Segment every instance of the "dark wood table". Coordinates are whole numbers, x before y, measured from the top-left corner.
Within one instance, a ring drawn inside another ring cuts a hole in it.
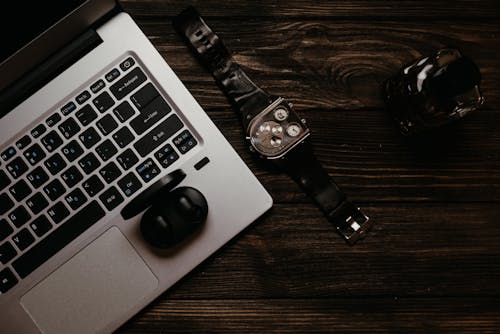
[[[125,0],[121,4],[131,15],[274,198],[275,204],[271,211],[228,244],[120,329],[121,333],[268,333],[341,332],[358,333],[500,333],[500,79],[500,7],[496,1],[373,1],[315,0],[235,1]],[[311,202],[288,177],[254,159],[246,148],[238,118],[210,75],[200,66],[171,26],[172,18],[189,3],[194,4],[234,52],[236,58],[257,83],[274,94],[288,97],[309,123],[317,156],[353,201],[364,207],[376,224],[370,235],[353,247],[347,245]],[[484,107],[440,136],[415,145],[400,136],[386,112],[380,96],[380,84],[405,64],[445,46],[458,47],[478,63],[483,73],[482,87],[486,100]]]

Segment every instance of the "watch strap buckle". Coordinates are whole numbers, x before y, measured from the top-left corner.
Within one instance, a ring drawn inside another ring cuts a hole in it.
[[[354,245],[359,239],[364,238],[373,225],[373,223],[367,215],[362,212],[362,210],[349,201],[345,201],[329,215],[329,220],[335,224],[337,230],[350,245]]]

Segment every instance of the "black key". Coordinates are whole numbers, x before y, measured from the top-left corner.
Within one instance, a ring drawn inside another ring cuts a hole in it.
[[[28,170],[28,167],[21,157],[16,157],[13,161],[8,164],[7,165],[7,169],[13,178],[17,179],[19,177],[23,174]]]
[[[170,165],[178,159],[179,157],[178,155],[170,144],[167,144],[155,153],[156,158],[162,166],[164,168],[168,167]]]
[[[185,130],[175,138],[174,137],[173,142],[181,153],[181,154],[185,154],[195,146],[196,146],[197,142],[188,130]]]
[[[127,127],[123,127],[123,128],[119,130],[115,133],[113,134],[113,138],[119,147],[122,148],[126,146],[130,143],[135,139],[134,135],[131,132]]]
[[[92,197],[97,194],[102,190],[104,189],[104,185],[102,181],[95,175],[86,180],[82,185],[83,189],[85,190],[90,197]]]
[[[6,161],[13,157],[16,153],[16,151],[14,147],[12,146],[2,152],[1,156],[4,161]]]
[[[112,116],[108,114],[96,123],[97,126],[103,135],[107,135],[114,131],[118,126],[117,122],[114,120]]]
[[[117,149],[112,142],[108,139],[98,146],[97,145],[96,151],[103,161],[107,161],[108,160],[117,153]]]
[[[92,126],[78,136],[83,145],[88,149],[97,144],[101,139],[101,138],[97,132]]]
[[[9,268],[6,268],[1,271],[0,272],[0,293],[4,294],[17,284],[18,281],[12,272]]]
[[[121,174],[120,170],[119,169],[114,162],[111,162],[101,169],[99,172],[102,177],[106,183],[110,183],[117,179]]]
[[[72,241],[105,216],[105,212],[97,202],[94,200],[77,213],[28,251],[11,264],[20,277],[24,278],[53,256]]]
[[[4,214],[12,208],[14,207],[14,203],[6,193],[2,193],[1,195],[0,193],[0,215],[2,215]]]
[[[66,201],[73,210],[76,210],[84,204],[87,200],[86,196],[83,193],[79,188],[78,188],[73,191],[64,197]]]
[[[18,233],[14,235],[12,239],[16,245],[21,251],[25,249],[31,245],[35,240],[35,239],[31,233],[29,232],[27,228],[24,228]]]
[[[114,81],[118,76],[119,78],[120,72],[115,68],[113,69],[105,75],[105,79],[109,82],[110,82]]]
[[[100,94],[100,95],[93,99],[93,103],[97,110],[102,113],[106,111],[110,108],[115,104],[115,102],[112,98],[107,92],[104,92]]]
[[[42,144],[44,145],[48,152],[52,152],[60,146],[61,146],[63,142],[61,138],[54,129],[53,131],[49,132],[43,139],[42,137]]]
[[[2,264],[6,264],[11,260],[17,255],[17,252],[10,242],[5,242],[4,244],[0,245],[0,261]]]
[[[55,113],[49,117],[46,121],[46,124],[50,127],[52,127],[61,121],[62,118],[60,114],[59,113]]]
[[[126,101],[124,101],[113,110],[114,113],[120,122],[124,122],[131,118],[135,113],[135,112],[131,105]]]
[[[39,137],[44,133],[45,133],[47,129],[45,125],[44,124],[40,124],[34,128],[31,132],[31,134],[34,138],[38,138]]]
[[[0,222],[0,241],[2,241],[11,234],[12,234],[14,230],[13,229],[9,223],[5,219],[1,219]],[[1,254],[1,250],[0,253]],[[0,256],[1,259],[1,255]]]
[[[88,175],[98,168],[101,164],[97,158],[93,153],[89,153],[85,156],[78,162],[83,171]]]
[[[27,176],[27,178],[35,189],[39,187],[45,183],[47,180],[48,182],[48,177],[47,173],[43,170],[43,168],[39,166],[30,172]]]
[[[90,89],[94,94],[98,92],[105,87],[105,84],[103,80],[101,79],[99,80],[90,86]]]
[[[127,197],[129,197],[132,195],[141,188],[141,183],[134,173],[131,172],[124,177],[120,180],[118,181],[118,185]]]
[[[116,99],[120,100],[126,96],[134,90],[143,83],[146,79],[145,75],[140,68],[137,67],[134,69],[117,82],[110,87],[110,90]]]
[[[50,200],[54,201],[64,194],[66,190],[62,183],[57,179],[55,179],[48,184],[43,188],[45,193],[49,198]]]
[[[42,215],[37,218],[32,222],[29,224],[33,232],[39,237],[41,237],[47,233],[52,228],[52,224],[50,222],[46,217],[46,216]]]
[[[129,57],[119,65],[122,71],[126,71],[132,67],[135,63],[134,59],[131,57]]]
[[[76,117],[83,126],[87,126],[89,124],[98,117],[97,113],[94,110],[91,105],[87,104],[87,105],[80,109],[75,115]]]
[[[139,160],[135,153],[130,149],[128,149],[125,151],[117,157],[117,160],[124,170],[127,170],[133,167]]]
[[[62,202],[58,202],[47,211],[48,214],[51,218],[55,224],[59,224],[61,222],[67,217],[68,217],[70,212]]]
[[[3,170],[0,170],[0,191],[4,189],[11,183],[10,179],[7,175]]]
[[[139,115],[130,122],[131,126],[138,135],[142,134],[149,129],[155,124],[168,114],[172,110],[169,106],[161,96],[159,96],[151,102],[147,107],[143,109]]]
[[[79,170],[74,166],[71,166],[71,167],[61,174],[61,176],[68,188],[72,188],[74,186],[83,179],[83,177]]]
[[[66,116],[67,115],[76,110],[76,104],[72,102],[70,102],[61,108],[61,113]]]
[[[185,141],[192,137],[191,133],[187,130],[185,130],[182,132],[173,139],[173,143],[178,147],[180,145]]]
[[[170,137],[178,131],[184,126],[177,115],[173,115],[168,118],[162,122],[151,131],[145,135],[138,141],[134,145],[135,148],[142,157],[144,157],[163,143]]]
[[[24,136],[16,142],[16,146],[19,150],[23,150],[25,148],[29,145],[30,145],[32,141],[30,137],[31,136],[26,135]]]
[[[141,177],[145,182],[149,182],[150,181],[156,176],[160,173],[160,169],[158,167],[153,161],[152,159],[147,159],[147,160],[139,165],[136,169],[136,170]]]
[[[25,206],[20,206],[14,210],[9,214],[9,218],[14,225],[18,228],[22,226],[26,223],[31,219],[31,215],[28,212],[24,207]]]
[[[44,158],[46,157],[46,154],[38,144],[35,144],[23,152],[25,157],[31,165],[35,165],[36,164]]]
[[[35,195],[28,199],[26,203],[27,205],[33,213],[35,216],[48,206],[49,203],[47,201],[44,196],[40,193],[36,193]]]
[[[44,162],[44,164],[51,174],[54,175],[58,173],[68,165],[66,163],[59,153],[56,153]]]
[[[77,140],[73,140],[62,149],[62,151],[66,158],[71,162],[75,160],[83,154],[84,152],[82,148],[76,141]]]
[[[109,189],[99,196],[99,198],[106,208],[110,211],[117,207],[120,204],[124,201],[123,197],[114,186]]]
[[[147,105],[155,98],[159,95],[159,92],[153,87],[152,83],[148,83],[143,87],[136,93],[132,95],[130,99],[138,109],[139,110],[143,109],[146,105]]]
[[[86,90],[85,90],[75,98],[78,104],[80,104],[80,105],[86,102],[91,96],[91,94]]]
[[[25,198],[31,193],[31,189],[27,183],[23,180],[21,180],[8,189],[13,197],[14,197],[17,202],[21,201]]]
[[[80,130],[81,128],[73,118],[69,118],[62,123],[58,126],[58,127],[60,131],[67,140],[77,134]]]

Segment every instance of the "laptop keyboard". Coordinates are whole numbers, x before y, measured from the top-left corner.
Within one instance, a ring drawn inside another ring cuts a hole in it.
[[[129,57],[68,101],[61,108],[18,138],[13,145],[2,151],[0,167],[0,294],[5,293],[30,274],[72,241],[127,199],[142,189],[166,168],[197,145],[197,141],[174,112],[133,58]]]

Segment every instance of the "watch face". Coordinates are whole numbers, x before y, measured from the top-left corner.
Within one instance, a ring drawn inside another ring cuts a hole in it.
[[[280,98],[253,119],[250,125],[249,132],[250,142],[255,150],[264,156],[271,159],[281,157],[291,148],[302,141],[309,134],[309,130],[303,123],[294,110],[287,105],[284,100]]]

